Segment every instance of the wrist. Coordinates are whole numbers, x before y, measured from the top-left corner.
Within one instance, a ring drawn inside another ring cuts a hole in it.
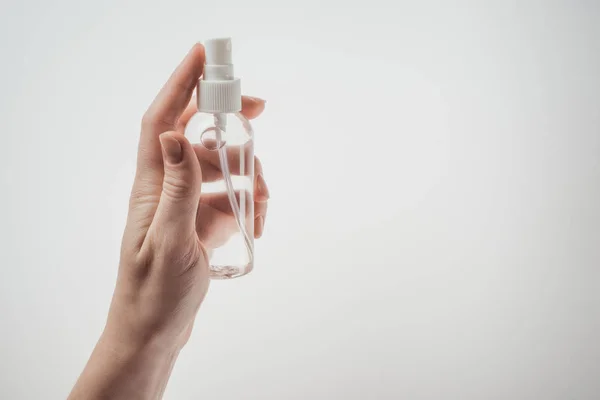
[[[71,400],[85,399],[90,400],[109,398],[114,399],[141,400],[159,398],[163,393],[180,350],[174,347],[167,347],[152,340],[143,342],[127,342],[114,336],[108,329],[102,335],[98,342],[88,363],[69,398]]]
[[[70,400],[90,400],[110,398],[116,400],[124,399],[131,400],[141,400],[159,398],[162,394],[168,381],[171,371],[179,353],[179,349],[158,345],[153,341],[135,343],[131,342],[126,342],[105,331],[99,340],[83,372],[69,397]]]
[[[101,339],[117,351],[129,354],[141,354],[158,357],[168,356],[173,353],[179,353],[186,341],[184,340],[186,331],[179,328],[179,324],[169,323],[168,318],[153,315],[149,318],[140,318],[138,310],[123,305],[124,301],[113,301]]]
[[[153,334],[143,335],[133,335],[131,331],[126,327],[119,328],[107,325],[98,342],[98,347],[100,347],[104,353],[114,358],[123,362],[134,362],[140,359],[149,364],[162,363],[171,359],[176,358],[182,348],[174,342]]]

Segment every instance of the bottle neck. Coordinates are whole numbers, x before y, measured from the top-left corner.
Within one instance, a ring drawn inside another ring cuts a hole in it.
[[[241,111],[242,106],[241,99],[241,83],[239,79],[233,78],[229,80],[213,80],[201,79],[198,83],[197,93],[198,109],[200,112],[215,113],[232,113]],[[208,73],[215,73],[215,70]]]
[[[234,80],[234,69],[232,64],[224,65],[213,65],[205,64],[203,72],[203,79],[209,81],[229,81]]]

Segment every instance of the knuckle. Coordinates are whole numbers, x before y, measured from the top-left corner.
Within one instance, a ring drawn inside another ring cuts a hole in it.
[[[256,217],[261,216],[266,216],[267,209],[268,207],[268,203],[266,202],[261,202],[263,203],[259,203],[255,204],[255,215]]]
[[[256,174],[262,174],[263,171],[262,164],[260,160],[256,155],[254,158],[254,170]]]
[[[150,193],[146,190],[138,188],[134,188],[131,192],[130,197],[130,206],[142,206],[148,204],[156,204],[160,198],[156,194]]]
[[[180,175],[166,173],[163,182],[163,194],[175,200],[180,199],[188,198],[194,194],[195,190],[194,186],[184,177]]]
[[[154,113],[149,108],[143,115],[141,121],[142,128],[146,128],[150,127],[154,124],[155,118]]]
[[[159,250],[161,254],[158,268],[170,271],[177,275],[195,267],[200,259],[202,254],[197,245],[188,241],[182,241],[174,239],[168,239],[164,238],[160,241]]]
[[[174,126],[174,121],[169,118],[160,115],[155,112],[151,107],[146,111],[142,117],[141,123],[142,129],[153,129],[168,130]]]
[[[197,246],[189,246],[188,250],[183,252],[179,253],[178,260],[178,265],[180,266],[181,270],[185,271],[190,269],[194,267],[198,262],[200,260],[201,254]]]

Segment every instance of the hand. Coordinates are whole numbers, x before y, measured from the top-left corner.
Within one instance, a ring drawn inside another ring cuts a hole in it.
[[[206,232],[216,235],[215,229],[206,229],[214,203],[209,196],[200,196],[201,180],[214,177],[219,164],[214,159],[214,152],[204,152],[192,146],[183,135],[186,124],[197,111],[195,101],[189,102],[204,64],[204,48],[198,44],[192,50],[163,88],[143,118],[138,158],[137,172],[132,192],[129,214],[122,247],[120,272],[109,320],[109,326],[116,325],[121,332],[126,325],[136,341],[151,335],[161,335],[165,343],[183,344],[189,334],[194,317],[208,287],[208,263],[205,244],[212,239]],[[242,113],[249,119],[257,116],[264,110],[264,101],[244,97]],[[259,237],[266,210],[266,201],[257,201],[255,209],[257,222],[255,232]],[[263,190],[256,193],[257,200],[266,200],[266,185],[259,185]],[[257,182],[263,181],[260,163],[255,161]],[[211,224],[214,228],[224,224]]]
[[[195,316],[207,292],[209,284],[209,268],[206,244],[211,242],[211,237],[223,222],[209,218],[215,202],[208,196],[201,196],[202,179],[213,179],[218,172],[218,164],[211,160],[212,155],[194,148],[183,135],[184,128],[196,111],[195,101],[190,101],[204,64],[204,47],[198,44],[194,46],[169,79],[143,117],[136,174],[131,196],[127,222],[122,243],[119,273],[106,327],[97,347],[72,394],[75,399],[78,393],[94,399],[94,393],[100,396],[99,374],[106,378],[107,373],[99,366],[115,364],[106,357],[115,358],[140,380],[160,381],[166,383],[170,369],[164,367],[163,363],[171,364],[189,337]],[[256,188],[255,193],[255,236],[259,237],[262,233],[268,195],[259,160],[255,159]],[[264,110],[264,101],[244,96],[242,113],[249,119],[257,117]],[[114,381],[106,384],[105,390],[118,393],[119,383],[126,386],[137,379],[125,379],[122,371]],[[136,390],[160,390],[161,385],[148,384]],[[138,398],[134,388],[128,387],[127,398]],[[202,217],[212,221],[209,230]],[[138,371],[131,372],[131,363],[137,365]]]

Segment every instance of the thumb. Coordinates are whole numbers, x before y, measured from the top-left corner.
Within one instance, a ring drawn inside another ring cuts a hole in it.
[[[195,221],[200,198],[202,179],[201,168],[194,149],[187,139],[180,133],[169,131],[160,135],[159,139],[161,144],[164,168],[164,175],[161,195],[155,217],[153,222],[158,230],[166,234],[174,234],[178,235],[195,232]]]

